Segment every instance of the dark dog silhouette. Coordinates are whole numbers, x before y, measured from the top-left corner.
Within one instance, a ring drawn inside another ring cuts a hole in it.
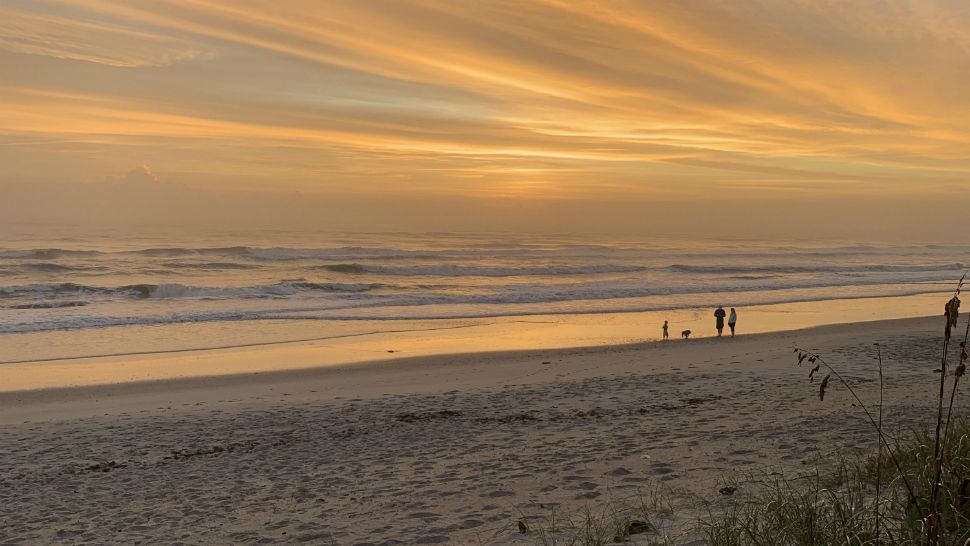
[[[681,332],[681,336],[685,339],[688,339],[691,334],[691,330],[685,330]]]

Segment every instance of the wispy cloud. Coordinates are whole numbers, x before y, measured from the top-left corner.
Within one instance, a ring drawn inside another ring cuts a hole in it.
[[[919,184],[946,188],[970,176],[969,131],[963,122],[970,106],[970,8],[948,0],[864,0],[860,2],[661,2],[561,0],[462,2],[435,0],[357,0],[262,2],[250,0],[41,0],[0,7],[0,64],[10,76],[0,90],[0,134],[18,138],[84,141],[110,154],[151,154],[177,171],[226,175],[243,170],[265,183],[307,190],[360,187],[472,194],[529,194],[581,196],[604,192],[651,194],[673,185],[689,189],[725,184],[740,188],[787,190],[865,188],[904,192]],[[70,153],[60,146],[49,151],[55,157]]]
[[[103,64],[116,67],[130,67],[163,66],[209,56],[212,52],[206,52],[197,44],[129,27],[93,20],[86,20],[29,11],[0,5],[0,48],[10,52],[44,56]]]

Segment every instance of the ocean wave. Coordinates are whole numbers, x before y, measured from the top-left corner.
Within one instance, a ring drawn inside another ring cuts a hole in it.
[[[237,257],[246,257],[250,255],[252,249],[244,246],[234,246],[232,247],[209,247],[201,248],[167,247],[151,248],[133,251],[129,251],[124,253],[155,257],[172,257],[195,256],[214,256]]]
[[[111,292],[112,289],[99,287],[81,285],[74,283],[31,283],[33,284],[19,285],[0,286],[0,297],[18,297],[29,296],[48,297],[63,294],[79,294],[83,293],[94,294]]]
[[[482,305],[436,305],[431,311],[421,307],[400,306],[388,308],[378,307],[343,309],[325,309],[315,313],[303,312],[274,313],[263,317],[250,316],[254,320],[270,319],[281,320],[290,319],[347,320],[434,320],[488,318],[525,316],[593,315],[698,309],[709,310],[708,306],[690,306],[681,304],[657,302],[640,304],[623,302],[609,307],[557,307],[521,305],[513,306]],[[793,296],[771,292],[762,293],[755,296],[739,297],[735,294],[710,293],[710,300],[726,303],[739,308],[797,303],[906,297],[947,292],[939,290],[933,290],[926,287],[891,290],[877,294],[840,295],[822,294],[807,296]],[[544,301],[535,303],[557,304],[562,302]]]
[[[908,286],[916,293],[930,292],[941,287],[951,287],[953,283],[949,276],[925,276],[900,283],[884,279],[851,278],[827,279],[810,279],[791,283],[785,279],[757,283],[721,284],[692,283],[677,285],[649,284],[636,279],[628,279],[575,282],[512,284],[496,286],[485,292],[415,291],[406,292],[394,291],[373,295],[369,298],[346,302],[346,309],[418,307],[441,305],[463,305],[495,307],[542,304],[572,304],[582,307],[585,302],[602,302],[613,301],[616,306],[623,306],[623,300],[660,297],[678,298],[695,296],[699,294],[714,294],[722,302],[739,301],[734,295],[748,293],[773,294],[811,290],[837,291],[884,288],[896,291],[898,286]]]
[[[614,245],[604,244],[495,242],[487,244],[466,244],[462,247],[438,248],[439,241],[425,241],[424,248],[399,248],[392,246],[337,245],[320,247],[254,246],[243,245],[202,247],[171,246],[124,250],[87,250],[67,248],[0,249],[0,259],[29,259],[46,260],[75,257],[95,257],[105,255],[127,255],[168,258],[209,256],[269,261],[314,260],[352,261],[364,259],[410,259],[414,260],[459,258],[476,258],[487,259],[501,257],[530,259],[536,257],[572,259],[594,258],[607,260],[618,257],[649,260],[708,260],[715,264],[719,260],[757,260],[781,255],[791,258],[819,259],[832,258],[837,260],[870,255],[875,262],[886,256],[954,256],[970,253],[970,245],[875,245],[811,246],[780,243],[736,244],[730,242],[714,247],[710,242],[700,246],[664,244],[656,245],[618,243]]]
[[[218,321],[231,322],[245,320],[263,320],[270,317],[255,313],[223,312],[207,312],[205,313],[178,313],[162,315],[136,316],[92,316],[80,315],[60,316],[41,320],[14,322],[0,324],[0,333],[20,333],[114,327],[118,326],[161,325],[212,322]]]
[[[291,318],[300,310],[317,317],[346,319],[445,318],[638,311],[708,303],[742,305],[835,299],[841,295],[922,293],[951,288],[970,259],[970,248],[853,246],[788,248],[780,245],[725,245],[705,254],[704,247],[573,245],[504,243],[447,247],[448,242],[423,240],[421,248],[384,236],[368,239],[374,246],[346,246],[343,239],[320,239],[308,248],[277,246],[219,246],[225,239],[210,240],[210,246],[188,247],[176,242],[143,244],[131,250],[103,247],[101,252],[53,248],[0,251],[0,270],[7,286],[0,285],[0,309],[7,310],[0,331],[95,327],[128,324]]]
[[[950,263],[948,264],[887,265],[874,264],[826,265],[755,265],[751,266],[674,264],[666,268],[671,271],[685,273],[740,275],[761,273],[766,274],[832,273],[889,273],[893,272],[904,273],[961,271],[966,270],[967,266],[961,263]]]
[[[215,257],[248,259],[264,261],[288,261],[321,259],[325,260],[354,259],[437,259],[454,254],[460,257],[467,255],[476,256],[489,254],[473,250],[459,251],[437,250],[413,250],[384,247],[343,246],[317,248],[232,246],[228,247],[157,247],[134,250],[112,251],[97,251],[54,248],[36,249],[0,249],[0,259],[26,259],[47,260],[75,257],[94,257],[112,255],[141,256],[151,258]]]
[[[204,262],[200,263],[190,262],[167,262],[160,265],[173,269],[204,270],[226,270],[231,269],[235,270],[252,269],[260,267],[254,264],[234,262]]]
[[[117,291],[133,293],[143,298],[164,298],[168,299],[183,298],[267,298],[291,296],[303,291],[316,291],[332,293],[364,293],[384,286],[377,283],[320,283],[305,281],[283,281],[278,283],[272,284],[238,287],[211,287],[191,286],[177,283],[159,284],[143,284],[120,287]]]
[[[30,278],[31,275],[43,275],[44,280],[51,275],[57,274],[70,275],[75,274],[82,275],[101,274],[110,270],[110,268],[102,265],[70,265],[43,261],[38,262],[15,263],[6,263],[0,267],[0,275],[4,275],[17,276]]]
[[[24,270],[43,273],[55,273],[84,272],[103,271],[107,269],[99,266],[90,267],[80,266],[72,266],[54,263],[44,262],[39,263],[35,263],[19,264],[16,266]]]
[[[785,275],[733,274],[715,281],[703,283],[686,276],[683,280],[653,279],[648,276],[601,277],[596,280],[568,280],[567,276],[557,281],[539,282],[474,283],[470,286],[439,283],[323,282],[298,278],[263,284],[232,286],[199,286],[182,283],[142,283],[117,286],[99,286],[71,282],[27,284],[0,286],[0,299],[19,300],[96,297],[100,299],[181,299],[200,298],[225,300],[313,296],[317,294],[371,295],[366,303],[376,305],[424,305],[430,303],[516,304],[520,303],[617,299],[656,296],[673,296],[706,292],[768,291],[925,283],[949,283],[955,277],[951,272],[940,270],[901,275],[895,272],[859,276],[846,275],[791,278]],[[579,268],[552,266],[490,269],[482,267],[434,267],[436,277],[450,271],[454,275],[479,276],[521,276],[575,275],[579,273],[644,271],[643,267],[593,266]],[[333,264],[342,272],[359,271],[379,271],[387,275],[414,276],[432,275],[427,268],[415,267],[396,268],[361,266],[354,264]]]
[[[248,256],[256,260],[269,261],[326,260],[388,259],[386,260],[400,259],[427,260],[445,258],[452,255],[452,251],[408,250],[393,248],[344,246],[346,247],[320,248],[291,248],[281,247],[259,248],[249,248]]]
[[[302,291],[315,291],[335,293],[363,293],[386,286],[379,283],[320,283],[301,280],[291,280],[272,284],[237,287],[216,287],[194,286],[177,283],[153,284],[136,284],[113,287],[106,287],[83,285],[75,283],[37,283],[24,285],[0,286],[0,298],[20,298],[94,295],[119,296],[133,298],[268,298],[294,295]]]
[[[359,274],[367,273],[370,269],[368,267],[354,263],[348,264],[330,264],[310,267],[313,269],[323,270],[340,273]]]
[[[626,302],[608,307],[514,306],[467,305],[451,303],[435,306],[431,309],[405,306],[352,308],[310,307],[295,309],[269,309],[249,311],[235,310],[190,312],[135,316],[73,315],[46,315],[42,318],[0,323],[0,333],[18,333],[144,325],[158,325],[273,320],[366,320],[381,321],[491,318],[542,315],[612,314],[691,309],[695,307],[665,302]],[[875,294],[836,295],[828,294],[797,295],[753,292],[740,296],[719,297],[718,293],[710,294],[711,298],[722,302],[732,298],[731,306],[745,307],[794,303],[912,296],[940,292],[926,287],[911,287],[888,290]]]
[[[33,251],[29,250],[2,250],[0,253],[0,259],[22,259],[29,258]]]
[[[648,267],[637,265],[620,265],[612,264],[577,266],[571,265],[522,266],[514,267],[480,266],[444,264],[429,266],[391,266],[363,265],[355,263],[345,263],[343,264],[328,264],[311,267],[317,269],[340,273],[357,274],[367,273],[391,276],[431,276],[454,277],[460,276],[479,277],[551,276],[588,275],[598,274],[627,273],[647,271]]]
[[[54,309],[63,308],[80,307],[90,304],[86,301],[42,301],[40,302],[11,305],[7,307],[10,309],[24,310],[31,309]]]
[[[23,259],[50,260],[62,258],[77,257],[92,257],[101,254],[99,251],[90,251],[53,248],[49,249],[11,250],[0,250],[0,259]]]
[[[234,246],[232,247],[208,247],[196,248],[172,247],[152,248],[125,252],[125,253],[149,257],[165,257],[169,258],[206,256],[240,258],[261,261],[285,261],[343,259],[392,259],[396,258],[427,259],[437,259],[446,252],[415,250],[405,250],[393,248],[348,246],[313,248],[287,247],[264,247]]]

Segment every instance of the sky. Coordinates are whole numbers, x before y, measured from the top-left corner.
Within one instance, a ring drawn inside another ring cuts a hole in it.
[[[334,226],[358,229],[519,229],[620,232],[952,239],[970,179],[970,3],[957,0],[758,1],[374,0],[0,0],[0,222],[184,223]]]

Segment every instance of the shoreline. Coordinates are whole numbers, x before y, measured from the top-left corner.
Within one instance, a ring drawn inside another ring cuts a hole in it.
[[[735,338],[700,337],[688,340],[654,340],[612,345],[523,349],[401,356],[360,362],[337,363],[328,365],[230,373],[86,385],[0,391],[0,425],[17,423],[38,419],[56,419],[131,409],[132,405],[144,410],[165,402],[186,404],[186,400],[211,399],[214,393],[230,392],[237,396],[243,393],[252,401],[277,388],[300,392],[296,398],[328,398],[320,394],[336,390],[334,385],[316,390],[308,387],[336,380],[336,385],[352,385],[356,390],[345,398],[376,398],[393,394],[424,394],[446,390],[440,383],[467,388],[488,388],[520,376],[517,372],[504,376],[496,375],[498,371],[513,370],[540,360],[546,366],[569,357],[620,357],[632,354],[650,356],[661,350],[666,360],[675,351],[702,351],[723,344],[740,344],[751,346],[776,343],[780,340],[791,340],[793,348],[798,338],[844,338],[869,334],[874,337],[883,331],[930,331],[939,318],[934,316],[820,325],[790,330],[746,334]],[[431,386],[423,386],[412,379],[435,373],[437,381]],[[114,366],[116,357],[94,360]],[[547,374],[535,376],[537,380],[548,380]],[[474,374],[475,380],[464,379],[469,372]],[[329,399],[342,398],[330,392]],[[494,373],[482,374],[485,368]]]
[[[582,315],[538,315],[497,320],[489,319],[379,322],[365,321],[286,321],[251,323],[242,322],[216,326],[187,324],[169,328],[121,327],[109,335],[104,332],[74,331],[34,334],[8,334],[0,337],[0,393],[172,380],[191,377],[206,377],[363,364],[423,357],[502,351],[525,351],[623,346],[659,340],[660,325],[669,318],[671,325],[671,342],[678,342],[680,329],[692,329],[691,342],[712,337],[713,326],[706,309],[688,309],[677,312],[621,313]],[[911,296],[806,302],[740,309],[739,337],[832,325],[934,315],[942,298],[939,294]],[[172,345],[173,340],[203,340],[212,340],[212,346]],[[96,350],[107,342],[114,350],[109,353]]]

